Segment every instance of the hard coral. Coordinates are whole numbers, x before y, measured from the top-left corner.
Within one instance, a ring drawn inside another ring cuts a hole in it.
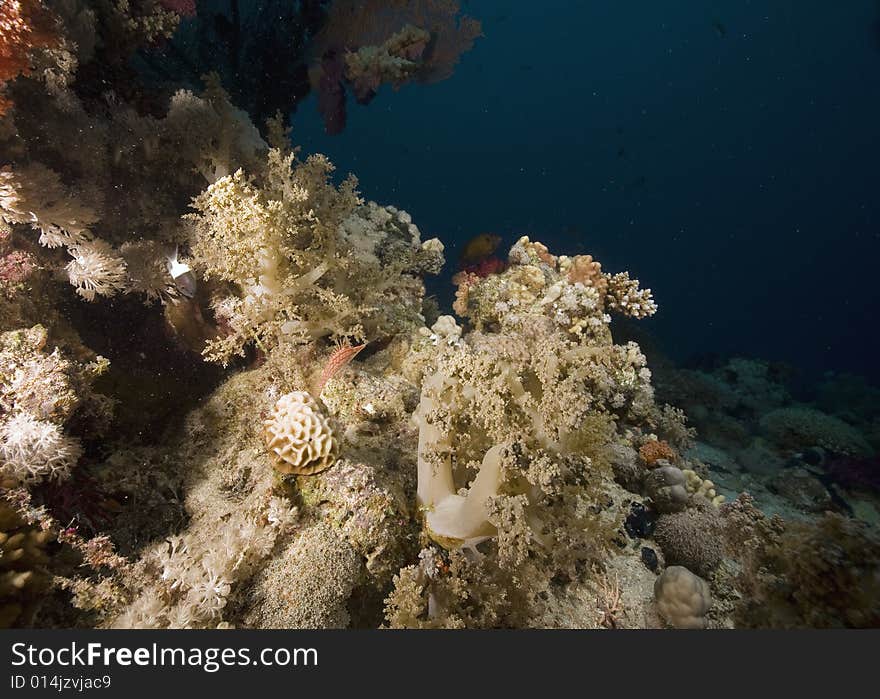
[[[330,467],[336,461],[337,445],[332,427],[315,400],[307,392],[297,391],[285,395],[280,398],[263,424],[267,447],[272,455],[276,470],[284,474],[311,475]]]
[[[243,604],[245,610],[242,616],[245,625],[253,628],[316,629],[347,628],[350,620],[347,603],[354,587],[363,575],[363,560],[348,543],[326,524],[319,524],[302,533],[282,554],[271,561],[257,574]]]
[[[544,245],[523,236],[511,248],[508,256],[509,267],[483,278],[471,272],[461,272],[454,280],[458,286],[454,308],[459,314],[470,318],[476,329],[488,328],[494,330],[499,326],[515,327],[522,318],[537,314],[548,317],[577,337],[600,339],[606,333],[610,319],[605,310],[615,310],[638,318],[653,314],[657,310],[648,290],[637,290],[637,281],[631,281],[626,300],[621,295],[613,296],[606,290],[615,278],[608,275],[584,276],[586,285],[579,276],[568,276],[571,266],[571,258],[558,258],[550,253]]]
[[[655,580],[654,591],[658,610],[663,618],[674,628],[697,629],[705,628],[707,622],[705,617],[712,603],[710,589],[708,583],[682,566],[670,566]]]

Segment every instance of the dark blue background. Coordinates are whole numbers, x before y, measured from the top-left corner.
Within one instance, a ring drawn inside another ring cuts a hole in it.
[[[557,253],[591,252],[608,271],[629,270],[654,290],[661,312],[647,324],[667,352],[680,359],[699,352],[738,353],[791,362],[809,370],[849,370],[880,378],[876,322],[880,203],[878,181],[880,105],[880,51],[875,27],[880,11],[874,0],[818,1],[619,0],[515,2],[472,0],[463,9],[483,21],[485,34],[446,83],[382,91],[368,108],[350,104],[348,128],[341,136],[325,136],[312,97],[295,114],[293,140],[308,152],[325,152],[343,172],[356,172],[366,197],[408,209],[427,236],[439,236],[453,249],[481,231],[498,232],[510,243],[523,233],[544,241]]]

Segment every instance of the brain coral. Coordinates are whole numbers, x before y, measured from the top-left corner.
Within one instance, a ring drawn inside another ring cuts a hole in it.
[[[284,474],[310,475],[324,470],[332,465],[336,459],[336,443],[331,425],[314,399],[307,392],[295,391],[284,395],[280,398],[263,424],[267,447],[273,456],[276,470]]]

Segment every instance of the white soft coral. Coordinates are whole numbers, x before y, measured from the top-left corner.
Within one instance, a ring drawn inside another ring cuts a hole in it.
[[[24,483],[36,483],[47,479],[62,480],[68,477],[71,469],[76,463],[82,451],[80,445],[73,439],[63,434],[59,426],[38,419],[27,413],[22,413],[11,418],[0,426],[0,480],[11,480],[17,484]]]
[[[94,240],[69,249],[73,258],[68,264],[66,268],[70,282],[76,289],[77,294],[89,301],[93,301],[96,295],[113,296],[116,292],[124,289],[126,282],[126,266],[124,260],[114,254],[112,248],[102,241]]]

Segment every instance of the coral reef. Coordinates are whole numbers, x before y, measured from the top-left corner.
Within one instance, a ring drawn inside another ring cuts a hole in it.
[[[602,628],[859,627],[880,625],[876,395],[848,377],[828,376],[813,397],[792,390],[786,367],[738,357],[687,371],[649,360],[628,325],[658,312],[651,292],[627,272],[608,273],[591,254],[563,255],[524,235],[498,258],[499,235],[480,234],[461,251],[452,316],[425,292],[425,279],[444,267],[444,244],[421,231],[407,211],[363,199],[354,176],[338,177],[328,158],[292,147],[284,115],[313,89],[329,132],[343,128],[346,91],[365,104],[383,88],[445,80],[482,30],[448,0],[266,3],[202,16],[202,6],[184,0],[68,1],[15,0],[0,8],[0,515],[0,626],[90,626],[102,628],[437,628],[572,627]]]
[[[777,516],[769,518],[757,509],[751,496],[741,495],[737,500],[721,507],[725,522],[725,548],[734,554],[739,564],[737,572],[724,584],[735,586],[741,595],[733,613],[738,626],[793,628],[798,627],[836,628],[841,627],[875,627],[880,619],[880,592],[877,575],[880,547],[876,531],[864,523],[833,513],[826,513],[814,521],[785,522]]]
[[[819,447],[833,454],[848,456],[869,456],[873,450],[861,434],[843,421],[806,407],[788,407],[777,409],[763,416],[761,420],[761,427],[768,439],[781,448],[798,451],[808,447]]]

